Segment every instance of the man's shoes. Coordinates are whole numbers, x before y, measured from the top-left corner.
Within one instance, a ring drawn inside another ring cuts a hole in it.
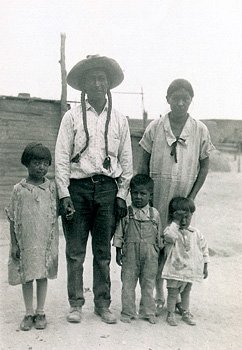
[[[26,331],[31,330],[32,326],[33,328],[34,322],[34,316],[30,315],[25,315],[20,325],[20,328],[22,331]]]
[[[192,314],[188,311],[184,311],[182,316],[182,320],[189,325],[194,326],[196,325],[196,323],[193,319],[193,318]]]
[[[69,313],[67,317],[67,321],[71,323],[80,323],[81,321],[81,315],[82,307],[78,306],[74,307],[70,307],[70,309]]]
[[[108,308],[102,307],[104,308],[99,308],[95,307],[94,312],[97,315],[101,317],[102,321],[108,324],[113,324],[117,322],[116,318],[115,317]]]
[[[41,314],[38,314],[34,316],[34,325],[36,329],[45,329],[47,325],[46,317],[45,314],[39,315]]]
[[[171,326],[176,326],[178,325],[176,320],[175,315],[173,312],[168,312],[167,319],[168,324]]]

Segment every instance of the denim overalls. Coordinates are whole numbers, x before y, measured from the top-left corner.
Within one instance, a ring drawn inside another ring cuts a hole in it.
[[[122,310],[121,314],[132,317],[136,317],[135,290],[138,279],[141,287],[141,296],[139,313],[142,317],[147,318],[155,314],[155,304],[153,294],[158,265],[158,255],[159,251],[158,242],[158,230],[157,225],[154,219],[153,208],[149,207],[149,213],[150,219],[146,221],[134,219],[133,210],[131,206],[128,207],[129,217],[129,221],[124,236],[124,243],[122,249],[123,254],[121,278],[122,280]]]

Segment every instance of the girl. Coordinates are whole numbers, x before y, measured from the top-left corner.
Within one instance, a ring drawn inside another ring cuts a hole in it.
[[[207,278],[208,274],[207,263],[209,260],[208,246],[206,241],[202,234],[195,228],[190,226],[192,215],[195,210],[195,206],[192,200],[184,197],[177,197],[172,199],[169,205],[169,217],[170,225],[164,230],[164,240],[166,247],[166,254],[167,258],[163,270],[162,277],[167,279],[167,287],[168,291],[167,306],[168,313],[167,318],[167,322],[172,326],[177,326],[175,315],[176,301],[178,294],[181,293],[182,310],[183,308],[182,320],[191,326],[196,324],[190,312],[189,306],[191,286],[194,281],[201,282],[203,278]]]
[[[55,183],[50,181],[45,177],[52,160],[50,152],[48,148],[39,143],[30,143],[25,149],[22,155],[21,162],[28,170],[28,176],[19,183],[15,185],[11,197],[9,206],[6,210],[7,215],[10,222],[10,232],[11,240],[9,266],[8,264],[9,285],[15,285],[22,284],[22,289],[26,312],[19,328],[24,331],[30,330],[34,324],[36,329],[44,329],[47,324],[44,311],[44,307],[47,289],[47,277],[52,279],[57,277],[58,258],[58,246],[59,236],[58,225],[57,204]],[[37,308],[34,315],[33,302],[33,280],[36,279],[37,288]]]

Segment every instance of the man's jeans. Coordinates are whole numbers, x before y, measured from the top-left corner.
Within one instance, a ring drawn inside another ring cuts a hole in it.
[[[78,180],[71,179],[69,188],[70,194],[75,210],[73,220],[69,221],[62,217],[63,228],[66,241],[66,254],[68,278],[68,292],[69,302],[71,306],[82,306],[85,302],[83,291],[83,264],[85,259],[87,242],[90,230],[92,235],[93,269],[93,283],[94,301],[96,308],[109,307],[111,302],[110,289],[111,285],[110,278],[111,242],[110,243],[115,226],[115,215],[114,208],[117,191],[117,185],[114,179],[104,176],[94,176],[93,180],[100,179],[100,181],[94,182],[91,178]]]

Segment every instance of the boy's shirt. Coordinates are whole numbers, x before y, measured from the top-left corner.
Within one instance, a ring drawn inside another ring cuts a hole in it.
[[[186,229],[180,229],[178,224],[173,222],[164,230],[164,240],[166,252],[166,262],[163,270],[162,277],[166,279],[172,279],[187,282],[201,282],[203,278],[203,273],[204,263],[209,262],[209,253],[207,241],[199,230],[191,226]]]
[[[148,203],[145,207],[141,208],[138,208],[131,204],[131,206],[133,213],[133,218],[137,220],[147,221],[152,220],[156,221],[157,229],[157,238],[159,247],[161,250],[164,246],[162,242],[162,230],[160,218],[159,213],[154,207],[152,207],[153,213],[153,218],[150,217],[150,206]],[[113,241],[113,246],[117,247],[122,248],[124,241],[124,237],[126,230],[127,230],[130,218],[129,217],[129,211],[127,215],[127,216],[120,220],[117,225],[116,228]]]

